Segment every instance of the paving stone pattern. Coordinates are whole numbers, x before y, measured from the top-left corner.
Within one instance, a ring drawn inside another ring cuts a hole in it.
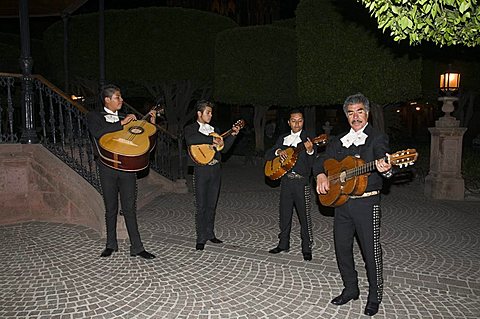
[[[265,184],[262,167],[243,166],[233,160],[224,164],[222,190],[217,211],[216,234],[225,244],[208,243],[202,252],[195,250],[193,197],[192,193],[161,195],[139,213],[140,232],[147,250],[158,256],[153,260],[129,257],[128,241],[120,241],[120,250],[109,258],[98,257],[105,243],[93,230],[82,226],[37,222],[0,226],[0,318],[297,318],[367,318],[362,314],[367,298],[367,279],[359,251],[355,245],[361,292],[360,299],[339,307],[328,302],[341,292],[342,287],[335,260],[332,233],[332,212],[313,205],[314,243],[312,262],[303,262],[299,239],[299,224],[294,217],[290,252],[272,255],[267,251],[277,245],[279,188]],[[424,198],[422,184],[413,182],[408,185],[392,186],[382,201],[382,240],[384,255],[384,299],[376,318],[480,318],[480,201],[443,201]]]

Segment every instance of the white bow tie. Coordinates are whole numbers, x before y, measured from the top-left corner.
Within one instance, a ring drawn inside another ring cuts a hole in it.
[[[210,133],[214,132],[214,128],[210,125],[207,123],[200,123],[199,122],[200,126],[198,131],[203,134],[208,136]]]
[[[298,143],[302,142],[301,141],[300,134],[302,132],[297,132],[299,133],[291,134],[289,135],[284,138],[283,145],[287,146],[291,146],[296,147]]]
[[[112,114],[108,114],[106,115],[105,116],[105,120],[110,123],[114,123],[119,121],[119,119],[118,115]]]
[[[355,146],[364,145],[367,137],[369,136],[362,131],[360,132],[356,132],[352,130],[348,133],[348,134],[341,138],[342,145],[347,148],[354,144]]]

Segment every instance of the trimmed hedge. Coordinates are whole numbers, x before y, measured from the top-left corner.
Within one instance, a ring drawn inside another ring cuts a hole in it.
[[[106,72],[107,80],[118,82],[133,81],[194,80],[213,80],[214,50],[216,34],[221,31],[238,26],[231,19],[208,12],[178,8],[151,7],[129,10],[110,10],[105,12]],[[99,71],[98,48],[98,13],[71,17],[69,51],[70,74],[91,79],[98,78]],[[49,59],[52,65],[63,65],[63,25],[60,21],[45,31],[44,37]],[[57,77],[63,78],[63,68],[57,68]]]
[[[4,33],[0,33],[0,72],[5,72],[20,73],[22,72],[19,60],[21,53],[21,43],[20,36],[16,34]],[[30,54],[33,60],[33,69],[32,73],[44,73],[46,69],[44,49],[43,48],[43,42],[36,39],[30,39]]]
[[[245,105],[245,104],[270,106],[277,105],[297,105],[296,70],[296,35],[293,29],[269,26],[255,26],[226,30],[219,34],[216,45],[215,64],[215,88],[214,95],[216,100],[226,103]]]
[[[383,45],[378,31],[372,32],[356,22],[362,20],[362,13],[360,9],[350,13],[354,18],[348,18],[348,11],[342,13],[341,2],[326,0],[303,0],[296,9],[297,21],[296,25],[298,46],[298,77],[299,97],[301,104],[314,105],[342,104],[346,96],[359,92],[363,93],[373,101],[380,104],[405,100],[418,97],[421,93],[421,59],[411,55],[399,45],[390,42],[387,47]]]

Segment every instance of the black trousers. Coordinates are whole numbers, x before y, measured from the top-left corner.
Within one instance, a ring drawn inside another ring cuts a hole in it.
[[[214,228],[216,209],[220,190],[221,180],[221,164],[218,164],[213,165],[195,166],[194,171],[193,182],[195,201],[196,212],[195,217],[197,238],[195,242],[204,244],[207,240],[215,238]]]
[[[121,207],[123,214],[130,241],[130,251],[133,255],[144,250],[138,229],[136,210],[137,189],[136,178],[136,173],[132,172],[125,172],[113,169],[106,166],[101,163],[98,163],[100,179],[106,211],[106,225],[107,237],[106,248],[117,249],[118,247],[116,232],[118,209],[118,195],[120,194]]]
[[[358,291],[358,276],[355,266],[353,251],[354,237],[357,236],[362,254],[364,259],[369,285],[369,290],[368,301],[379,303],[382,301],[383,289],[383,270],[382,253],[380,241],[380,220],[381,216],[380,205],[380,195],[375,195],[370,197],[354,199],[350,199],[343,205],[335,209],[334,226],[334,237],[336,257],[338,266],[343,282],[345,289],[348,294]]]
[[[290,245],[290,236],[294,206],[295,207],[302,231],[300,232],[302,243],[302,252],[306,253],[311,253],[311,250],[313,241],[310,211],[310,191],[309,180],[306,178],[290,178],[286,175],[282,177],[281,184],[279,214],[279,220],[280,232],[278,236],[279,238],[279,243],[278,247],[285,250],[289,249]]]

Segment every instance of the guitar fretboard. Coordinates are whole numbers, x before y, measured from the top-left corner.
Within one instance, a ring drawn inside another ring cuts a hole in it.
[[[376,160],[374,160],[363,165],[343,171],[338,174],[335,174],[329,177],[329,181],[341,179],[344,180],[348,180],[356,176],[364,175],[365,174],[373,171],[377,169],[375,164]],[[386,162],[389,159],[386,157],[383,158]]]

